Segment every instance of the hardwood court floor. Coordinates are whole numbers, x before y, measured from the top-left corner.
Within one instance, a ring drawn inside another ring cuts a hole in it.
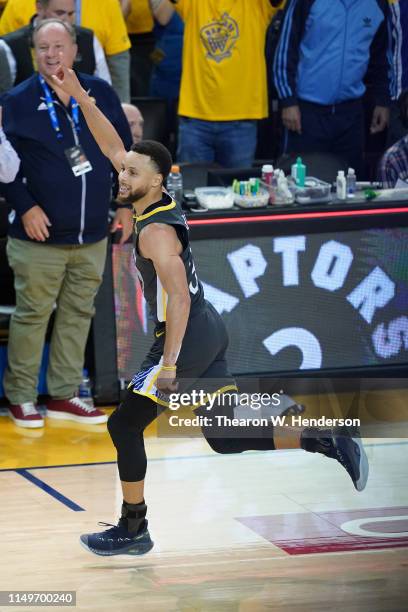
[[[18,429],[7,417],[0,417],[0,519],[1,529],[0,590],[74,590],[77,594],[77,609],[101,611],[188,612],[328,611],[333,610],[378,612],[407,610],[408,588],[408,439],[366,440],[371,472],[366,491],[357,494],[344,470],[334,461],[298,450],[225,456],[215,455],[201,439],[164,439],[151,435],[146,442],[149,462],[146,498],[154,549],[144,557],[96,557],[79,547],[78,534],[98,530],[97,521],[116,522],[122,497],[114,463],[114,453],[104,426],[82,426],[67,422],[47,423],[43,430]]]

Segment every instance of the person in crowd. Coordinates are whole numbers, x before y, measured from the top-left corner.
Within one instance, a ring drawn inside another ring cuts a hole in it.
[[[7,55],[7,48],[4,42],[0,38],[0,95],[5,92],[12,87],[12,78]]]
[[[61,60],[72,67],[77,51],[75,31],[70,24],[50,18],[37,24],[33,32],[34,54],[39,71],[3,96],[4,129],[21,160],[21,169],[15,181],[5,187],[5,195],[14,212],[10,217],[7,253],[15,277],[16,307],[11,319],[8,347],[8,365],[4,378],[4,389],[10,403],[9,414],[16,424],[25,427],[39,427],[44,424],[36,406],[38,376],[47,326],[56,303],[56,312],[50,345],[47,384],[51,399],[48,404],[47,417],[73,420],[85,423],[101,423],[106,421],[106,415],[76,397],[83,370],[85,346],[94,309],[94,299],[102,279],[107,246],[108,212],[111,199],[113,171],[112,166],[96,145],[75,100],[56,87],[51,78]],[[129,146],[131,138],[129,127],[117,96],[111,87],[101,79],[78,73],[80,81],[95,102],[109,117]],[[122,225],[122,243],[132,232],[132,212],[126,208],[117,208],[112,230]]]
[[[37,0],[36,5],[37,13],[31,19],[29,24],[3,37],[3,43],[7,48],[10,70],[12,76],[13,84],[16,85],[32,75],[35,70],[33,60],[31,44],[33,30],[36,24],[43,19],[56,18],[74,24],[75,20],[75,0]],[[111,84],[111,78],[102,46],[92,31],[80,26],[75,26],[78,52],[74,65],[75,69],[81,72],[98,76]]]
[[[265,39],[267,27],[278,7],[283,3],[279,0],[260,0],[251,3],[244,0],[214,2],[209,0],[150,0],[152,11],[159,24],[167,24],[176,10],[184,21],[183,64],[179,108],[179,140],[178,161],[183,162],[215,162],[227,167],[246,167],[252,165],[257,143],[257,121],[268,115],[265,51]]]
[[[154,65],[150,85],[150,95],[167,99],[170,104],[179,99],[182,70],[182,58],[184,27],[183,21],[175,11],[169,22],[164,27],[157,23],[154,28],[156,43],[152,58]]]
[[[131,44],[130,54],[131,56],[131,97],[149,96],[150,81],[153,65],[151,57],[155,46],[155,38],[153,30],[154,23],[149,4],[149,0],[131,0],[131,9],[126,21],[127,29]]]
[[[408,89],[401,93],[398,103],[400,114],[400,121],[405,130],[405,135],[397,142],[386,151],[380,163],[379,170],[379,179],[385,188],[393,188],[399,185],[408,188]]]
[[[130,44],[121,7],[119,0],[76,0],[75,24],[91,29],[103,47],[112,81],[112,85],[122,102],[130,102],[130,83],[129,79],[130,61],[129,52]],[[29,23],[32,16],[36,11],[36,0],[8,0],[4,11],[0,19],[0,36],[3,36],[20,28]]]
[[[5,136],[2,126],[2,107],[0,107],[0,183],[8,183],[14,180],[18,172],[20,164],[20,160],[15,150]]]
[[[143,138],[144,120],[142,115],[138,107],[132,104],[127,104],[122,104],[122,108],[127,118],[132,136],[132,140],[133,144],[140,142]]]
[[[406,128],[400,119],[400,115],[398,101],[403,91],[408,90],[408,0],[389,0],[390,9],[389,13],[391,22],[392,64],[391,91],[391,111],[390,124],[388,134],[388,144],[391,145],[405,136]]]
[[[388,7],[385,0],[340,1],[312,0],[290,0],[287,4],[280,40],[276,50],[273,68],[275,85],[281,102],[283,123],[286,129],[283,150],[288,153],[313,152],[333,152],[344,158],[360,174],[363,166],[364,132],[364,116],[362,99],[365,92],[364,80],[368,79],[372,84],[375,106],[372,117],[370,132],[374,134],[386,129],[389,118],[389,73],[387,24],[388,20]]]
[[[184,23],[178,14],[174,12],[169,22],[164,27],[156,22],[154,30],[156,42],[155,48],[152,55],[153,67],[150,84],[150,95],[154,97],[164,98],[167,103],[167,126],[169,137],[175,143],[178,127],[178,121],[177,112],[180,90],[182,70],[182,58],[184,27]]]

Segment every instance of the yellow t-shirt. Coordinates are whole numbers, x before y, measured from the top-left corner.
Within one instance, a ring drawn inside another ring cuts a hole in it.
[[[154,21],[150,7],[149,0],[131,0],[131,12],[126,20],[127,30],[129,34],[134,34],[147,33],[152,31],[154,26]]]
[[[104,50],[106,55],[113,55],[129,49],[130,45],[125,23],[118,0],[82,0],[81,19],[81,26],[92,29],[100,42]],[[36,12],[36,4],[35,0],[9,0],[0,19],[0,37],[19,28],[27,24]]]
[[[179,0],[175,7],[185,23],[182,78],[180,95],[179,114],[194,118],[217,121],[251,119],[260,119],[267,116],[267,77],[265,57],[265,37],[267,28],[277,9],[272,7],[269,0]]]

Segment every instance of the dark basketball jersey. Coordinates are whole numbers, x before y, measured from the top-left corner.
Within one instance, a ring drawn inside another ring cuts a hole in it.
[[[157,275],[152,261],[141,256],[138,251],[138,238],[142,229],[151,223],[160,223],[173,226],[183,247],[183,251],[180,255],[184,265],[191,299],[190,318],[205,305],[203,288],[197,276],[189,241],[189,234],[187,221],[179,205],[164,192],[162,200],[148,207],[140,216],[136,217],[135,228],[135,242],[134,255],[138,276],[141,283],[144,296],[149,306],[152,317],[157,325],[166,322],[167,295]]]

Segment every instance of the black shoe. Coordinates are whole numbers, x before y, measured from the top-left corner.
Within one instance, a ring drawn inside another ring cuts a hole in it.
[[[118,525],[116,526],[101,522],[97,524],[108,526],[112,528],[101,532],[81,535],[80,542],[86,549],[95,554],[105,556],[109,556],[121,554],[137,555],[141,555],[146,553],[152,549],[154,544],[151,539],[147,527],[149,523],[145,520],[141,529],[136,533],[132,533],[128,532],[123,519],[120,519]]]
[[[358,491],[362,491],[365,487],[367,482],[369,470],[368,460],[360,437],[353,437],[353,434],[346,428],[334,430],[326,429],[322,430],[312,427],[307,429],[302,433],[301,447],[310,452],[318,452],[330,458],[336,459],[346,470],[352,479],[354,486]]]
[[[361,438],[348,435],[343,431],[338,436],[334,431],[332,436],[334,451],[334,457],[346,469],[350,476],[357,491],[362,491],[365,487],[368,479],[369,469],[368,459],[362,443]]]

